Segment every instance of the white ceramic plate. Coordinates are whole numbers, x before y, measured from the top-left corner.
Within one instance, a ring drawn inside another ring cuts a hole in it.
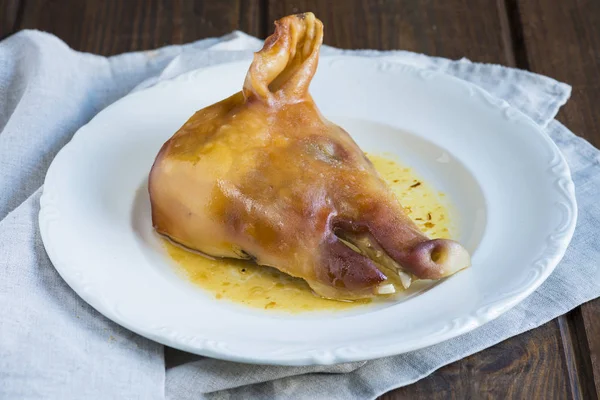
[[[159,147],[197,110],[240,90],[249,62],[241,62],[195,71],[126,97],[95,116],[56,157],[47,174],[40,215],[41,234],[49,256],[62,277],[86,301],[110,319],[146,337],[180,349],[217,358],[246,362],[293,365],[324,364],[378,358],[417,349],[463,334],[499,316],[530,294],[546,279],[561,258],[572,236],[576,219],[576,203],[568,166],[552,141],[526,116],[475,86],[449,76],[376,59],[349,57],[323,58],[311,87],[316,103],[327,117],[343,126],[366,152],[393,152],[449,197],[455,208],[460,241],[472,252],[472,267],[405,301],[335,313],[277,314],[219,301],[177,275],[151,227],[146,178]]]

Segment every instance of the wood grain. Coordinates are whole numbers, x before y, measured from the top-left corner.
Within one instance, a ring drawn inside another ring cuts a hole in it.
[[[581,310],[581,306],[574,310],[557,318],[563,342],[563,349],[565,356],[565,364],[568,372],[570,388],[572,398],[580,399],[597,398],[594,380],[592,364],[584,319]]]
[[[524,2],[516,2],[516,11],[522,31],[524,62],[531,71],[547,75],[569,84],[573,87],[572,97],[558,114],[558,119],[575,133],[587,139],[596,147],[600,147],[600,119],[596,108],[600,101],[600,11],[600,1],[577,1],[531,0]],[[577,364],[581,395],[585,398],[600,398],[600,298],[582,306],[564,318],[568,318],[572,340],[573,352]]]
[[[587,346],[583,343],[578,343],[578,345],[583,347],[583,352],[587,351],[590,357],[590,360],[592,371],[588,373],[588,380],[592,374],[595,384],[595,398],[600,398],[600,299],[597,299],[581,306],[580,309],[586,335],[587,342]],[[590,388],[590,398],[594,398]]]
[[[283,15],[312,10],[325,24],[326,44],[346,48],[402,49],[455,59],[466,57],[474,61],[498,63],[527,69],[554,77],[573,85],[573,96],[558,118],[575,132],[600,147],[600,120],[594,106],[600,101],[600,2],[588,0],[503,0],[489,1],[467,0],[352,0],[331,2],[312,0],[223,0],[215,1],[187,0],[0,0],[0,39],[19,29],[29,28],[50,31],[78,50],[107,55],[193,41],[205,37],[222,35],[236,28],[263,38],[273,30],[272,22]],[[597,398],[600,393],[600,300],[596,300],[537,329],[507,340],[491,348],[445,367],[415,384],[391,392],[382,397],[386,399],[478,398]],[[183,355],[167,348],[168,363],[176,364]]]
[[[531,0],[518,2],[518,15],[522,24],[523,46],[525,50],[529,69],[535,72],[550,76],[560,81],[570,84],[573,88],[572,97],[559,113],[559,119],[575,133],[584,137],[596,146],[600,146],[600,119],[596,108],[600,101],[600,30],[600,1],[577,1]]]
[[[260,33],[260,15],[258,8],[258,0],[226,0],[215,2],[211,1],[157,0],[99,1],[65,0],[61,1],[43,0],[20,0],[24,2],[23,17],[19,28],[33,28],[48,31],[58,36],[75,49],[105,55],[111,55],[128,51],[145,50],[171,44],[186,43],[206,37],[223,35],[237,28],[256,35]]]
[[[428,0],[418,1],[408,0],[394,1],[360,0],[332,2],[312,0],[295,0],[289,1],[269,0],[269,22],[288,14],[309,11],[314,12],[325,24],[325,43],[333,46],[345,48],[367,48],[384,50],[397,49],[407,50],[456,59],[466,57],[474,61],[500,63],[507,63],[507,57],[504,50],[498,11],[495,2],[471,0]]]
[[[398,389],[381,397],[380,400],[421,399],[499,399],[503,398],[516,399],[563,399],[569,397],[567,378],[561,356],[561,346],[559,328],[555,322],[550,322],[532,331],[527,332],[519,336],[500,343],[495,346],[442,368],[426,378],[412,385]]]
[[[7,36],[13,33],[16,29],[17,24],[18,20],[20,0],[0,0],[0,40]]]

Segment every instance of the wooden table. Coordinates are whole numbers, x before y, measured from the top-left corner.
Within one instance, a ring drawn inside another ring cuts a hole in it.
[[[161,0],[54,0],[0,0],[0,38],[22,29],[39,29],[53,33],[78,50],[105,55],[156,48],[168,44],[189,42],[206,37],[221,35],[237,28],[264,39],[272,30],[272,21],[284,15],[311,10],[326,24],[325,44],[344,48],[402,49],[455,59],[465,57],[475,61],[508,65],[548,75],[573,86],[572,98],[559,114],[558,120],[600,148],[600,113],[596,110],[600,100],[600,1],[584,0],[398,0],[394,1],[372,0],[323,1],[297,0],[215,0],[211,1]],[[567,398],[596,399],[600,394],[600,299],[586,304],[534,330],[508,340],[477,354],[444,367],[419,382],[384,395],[382,399],[487,398],[526,398],[530,399]]]

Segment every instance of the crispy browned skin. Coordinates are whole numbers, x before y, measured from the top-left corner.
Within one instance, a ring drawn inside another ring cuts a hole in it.
[[[323,31],[322,23],[310,13],[285,17],[277,22],[275,33],[266,40],[263,49],[257,53],[247,75],[242,91],[220,102],[196,112],[160,150],[150,174],[149,183],[153,223],[156,230],[183,245],[215,257],[250,258],[260,264],[272,266],[291,275],[305,279],[317,294],[330,298],[352,299],[377,295],[382,284],[405,282],[412,277],[438,279],[468,266],[470,257],[458,243],[447,240],[428,240],[405,214],[402,207],[354,141],[343,129],[326,120],[320,113],[308,92],[308,86],[316,70]],[[353,243],[353,249],[343,242]]]

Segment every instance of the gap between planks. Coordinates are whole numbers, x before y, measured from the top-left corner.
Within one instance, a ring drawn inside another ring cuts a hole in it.
[[[556,319],[561,337],[564,361],[567,368],[570,392],[573,399],[586,399],[599,398],[594,383],[592,364],[585,327],[580,306],[568,313],[560,316]],[[518,0],[497,0],[498,13],[502,30],[502,39],[505,50],[505,57],[509,66],[527,70],[530,70],[530,66]]]
[[[0,40],[16,32],[19,28],[22,17],[24,0],[0,0]]]

